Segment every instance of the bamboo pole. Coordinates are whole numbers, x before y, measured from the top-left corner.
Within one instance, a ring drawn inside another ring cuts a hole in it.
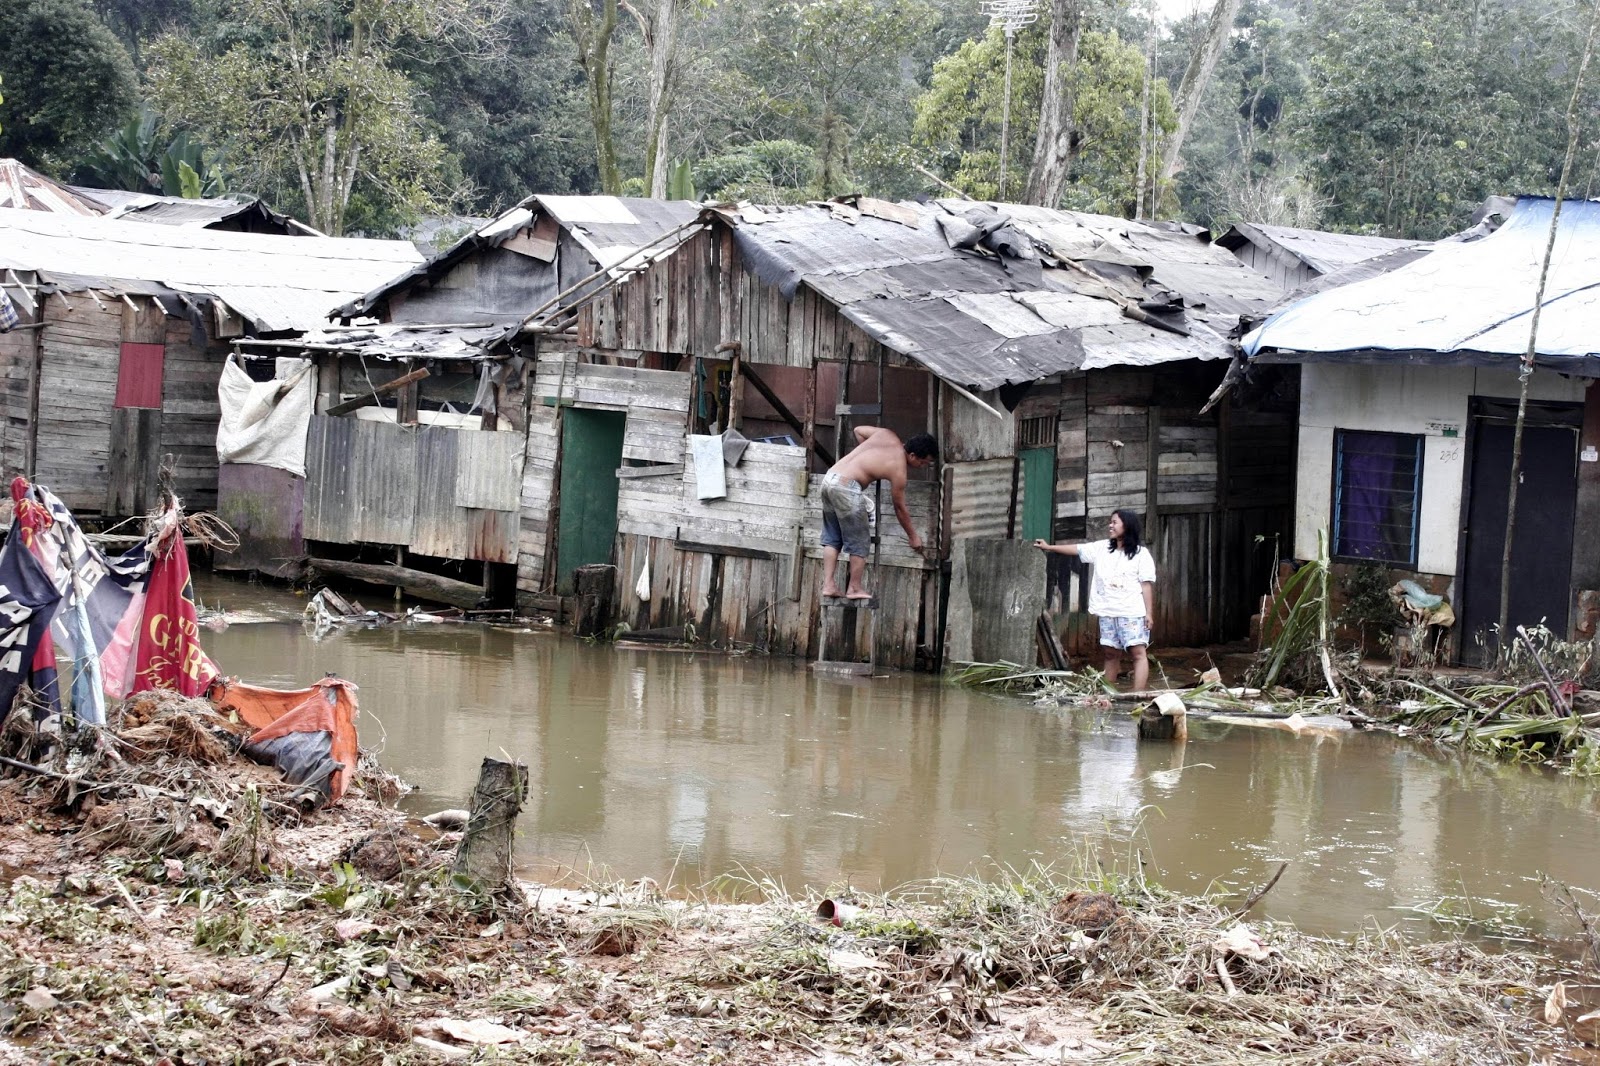
[[[1595,0],[1583,51],[1566,114],[1569,138],[1555,199],[1531,317],[1528,345],[1519,368],[1519,400],[1514,430],[1505,537],[1503,547],[1497,637],[1503,649],[1509,626],[1509,602],[1511,583],[1511,563],[1515,534],[1517,501],[1522,469],[1522,449],[1530,381],[1535,365],[1537,335],[1546,285],[1562,208],[1568,186],[1581,125],[1578,115],[1578,105],[1586,72],[1592,57],[1597,28],[1600,24],[1600,0]]]

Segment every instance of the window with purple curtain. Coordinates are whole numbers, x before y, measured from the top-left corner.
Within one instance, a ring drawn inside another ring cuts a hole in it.
[[[1339,430],[1335,435],[1333,531],[1333,554],[1341,557],[1373,560],[1404,566],[1416,566],[1420,493],[1422,437],[1418,435]]]

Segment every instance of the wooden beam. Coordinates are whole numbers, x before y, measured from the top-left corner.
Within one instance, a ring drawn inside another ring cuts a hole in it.
[[[400,389],[431,375],[427,368],[420,368],[374,388],[368,395],[339,403],[327,409],[324,414],[331,416],[342,415],[361,408],[378,404],[382,395]]]
[[[744,376],[773,408],[784,422],[810,441],[813,450],[830,468],[836,460],[831,452],[822,444],[814,439],[806,424],[796,417],[777,395],[766,384],[749,364],[745,364],[743,368]]]
[[[772,560],[776,555],[770,551],[740,546],[709,544],[676,539],[673,546],[679,551],[748,558],[760,560]]]
[[[338,576],[373,585],[401,588],[417,597],[469,609],[480,607],[485,597],[485,592],[479,585],[391,564],[373,564],[317,558],[309,558],[309,565],[322,573]]]

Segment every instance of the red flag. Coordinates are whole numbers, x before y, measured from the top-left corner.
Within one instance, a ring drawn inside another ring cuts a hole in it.
[[[136,669],[132,692],[161,688],[174,690],[185,696],[196,697],[203,695],[218,672],[201,647],[187,552],[180,529],[174,528],[165,551],[159,549],[152,563],[135,661]]]

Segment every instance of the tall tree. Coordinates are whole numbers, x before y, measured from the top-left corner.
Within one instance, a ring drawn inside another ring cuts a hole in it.
[[[1078,59],[1063,88],[1074,104],[1068,120],[1073,132],[1060,166],[1064,168],[1060,192],[1048,205],[1118,214],[1131,213],[1136,203],[1141,111],[1146,65],[1142,51],[1113,32],[1086,31],[1081,34]],[[1004,45],[1000,31],[992,30],[982,40],[969,42],[937,64],[929,89],[917,100],[916,142],[937,151],[946,177],[973,196],[989,199],[998,193],[996,146],[1001,115]],[[1024,138],[1035,135],[1043,89],[1046,28],[1030,28],[1018,35],[1013,87],[1015,135]],[[1163,80],[1157,78],[1151,86],[1150,117],[1156,132],[1170,131],[1174,121],[1170,95]]]
[[[619,0],[570,0],[570,25],[586,81],[589,116],[594,133],[596,156],[601,192],[610,195],[620,195],[622,185],[614,129],[613,97],[615,73],[612,48],[619,20]]]
[[[1053,207],[1059,204],[1069,177],[1072,158],[1075,152],[1074,101],[1071,94],[1082,26],[1081,0],[1052,0],[1048,42],[1044,62],[1044,77],[1033,157],[1023,195],[1023,202]]]
[[[628,5],[639,24],[644,44],[649,57],[649,69],[644,176],[650,197],[666,198],[668,127],[672,109],[672,98],[678,71],[679,22],[687,0],[639,0],[638,6]]]
[[[1460,228],[1473,208],[1488,194],[1512,189],[1527,192],[1552,190],[1560,170],[1565,138],[1559,122],[1582,41],[1567,8],[1553,14],[1517,0],[1492,5],[1469,0],[1358,0],[1347,8],[1323,12],[1309,28],[1318,43],[1306,99],[1294,118],[1301,147],[1331,199],[1327,219],[1336,226],[1368,228],[1388,235],[1434,239]],[[1584,106],[1595,106],[1592,87]]]
[[[137,107],[136,77],[126,50],[82,0],[10,0],[0,31],[0,71],[8,80],[4,127],[0,135],[0,155],[11,156],[47,172],[62,175],[107,132],[125,120]]]
[[[774,102],[786,103],[796,119],[808,127],[816,150],[818,192],[830,196],[845,189],[852,179],[850,151],[856,127],[870,119],[868,113],[902,76],[899,61],[934,22],[934,13],[923,0],[806,0],[798,3],[778,3],[763,14],[757,28],[754,60],[765,66],[765,89]]]
[[[1195,43],[1176,94],[1177,123],[1172,135],[1167,139],[1159,177],[1164,182],[1170,182],[1178,168],[1184,143],[1220,59],[1229,42],[1241,0],[1216,0],[1204,35]]]
[[[498,45],[499,7],[493,0],[224,0],[226,13],[249,27],[254,38],[213,52],[190,34],[167,34],[152,45],[151,95],[172,123],[195,130],[210,144],[228,143],[228,157],[242,184],[295,190],[311,225],[334,235],[342,234],[357,193],[404,217],[436,207],[451,192],[442,181],[449,160],[436,136],[426,130],[415,107],[415,89],[398,64],[406,49],[425,46],[483,49]]]
[[[540,0],[519,5],[507,14],[505,56],[468,54],[447,63],[423,52],[407,59],[405,68],[418,90],[415,99],[425,118],[436,127],[443,145],[458,157],[467,185],[461,205],[472,214],[493,215],[533,192],[586,193],[596,190],[595,153],[585,100],[585,81],[569,31],[564,0]]]

